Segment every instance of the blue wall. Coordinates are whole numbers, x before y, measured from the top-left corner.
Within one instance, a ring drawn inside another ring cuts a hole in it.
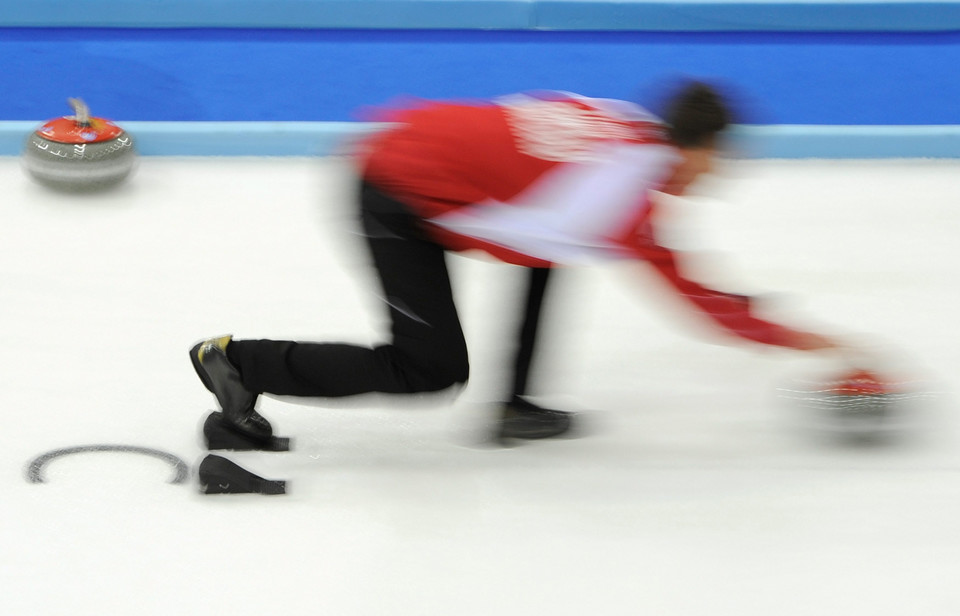
[[[487,97],[524,89],[550,88],[648,102],[659,83],[681,73],[726,83],[755,139],[779,136],[777,149],[756,148],[762,155],[872,155],[883,150],[902,155],[960,156],[956,132],[960,122],[960,75],[960,4],[953,3],[615,2],[580,0],[519,1],[445,0],[302,0],[266,5],[256,0],[208,0],[203,3],[150,0],[88,3],[36,0],[9,6],[0,21],[0,120],[6,121],[6,142],[0,125],[0,154],[18,147],[23,124],[67,114],[66,98],[82,97],[96,114],[136,127],[146,153],[203,153],[189,147],[177,149],[173,139],[151,141],[156,133],[175,132],[186,145],[190,126],[200,128],[208,141],[212,123],[234,123],[233,154],[258,153],[257,147],[270,141],[262,123],[299,123],[274,133],[279,144],[302,138],[311,142],[288,148],[292,154],[321,153],[340,135],[362,130],[362,109],[402,95],[443,98]],[[857,136],[905,146],[855,146]],[[792,149],[789,140],[805,136],[805,146]],[[796,133],[797,126],[815,126],[821,130]],[[240,145],[242,132],[250,132],[249,146]],[[248,28],[259,19],[271,28]],[[463,23],[477,23],[486,27],[465,29]],[[284,153],[281,144],[265,153]]]
[[[32,29],[0,31],[0,119],[31,120],[64,114],[66,97],[82,96],[94,110],[120,121],[355,121],[357,108],[378,104],[400,94],[440,98],[483,97],[534,88],[564,89],[596,96],[643,98],[651,84],[673,73],[700,75],[735,84],[753,124],[845,124],[916,125],[960,123],[960,80],[950,68],[960,66],[960,33],[875,33],[653,32],[248,30]]]

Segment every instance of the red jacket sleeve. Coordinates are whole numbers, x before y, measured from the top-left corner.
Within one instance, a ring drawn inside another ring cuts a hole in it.
[[[741,338],[766,345],[795,348],[794,341],[796,337],[791,329],[756,317],[751,312],[751,302],[749,297],[713,290],[685,277],[680,270],[675,253],[656,240],[652,220],[655,208],[648,206],[618,242],[634,256],[649,263],[668,284],[712,321],[725,330]]]

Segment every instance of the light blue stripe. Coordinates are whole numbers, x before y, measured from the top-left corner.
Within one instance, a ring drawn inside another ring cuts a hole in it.
[[[438,29],[684,31],[947,31],[960,29],[960,3],[955,0],[805,0],[469,0],[67,0],[65,0],[0,0],[0,27],[226,28],[341,29]]]
[[[607,0],[543,0],[536,3],[535,16],[537,28],[553,30],[668,31],[722,31],[727,32],[760,31],[771,32],[792,31],[857,32],[868,31],[954,31],[960,28],[960,6],[959,2],[814,0],[810,1],[771,0],[667,1],[636,1],[614,2]]]
[[[146,156],[324,156],[340,153],[346,144],[378,128],[377,124],[346,122],[201,122],[194,123],[164,122],[127,122],[122,125],[135,139],[139,153]],[[828,126],[773,125],[769,126],[738,126],[731,133],[735,153],[746,158],[838,158],[874,159],[883,158],[960,158],[960,125],[930,126]],[[27,138],[42,122],[0,122],[0,155],[10,156],[19,155]]]
[[[0,26],[25,27],[128,27],[151,28],[299,28],[447,29],[527,29],[533,25],[533,0],[162,0],[0,0]]]
[[[369,123],[345,122],[126,122],[122,126],[135,137],[139,150],[143,155],[230,156],[318,156],[335,154],[351,140],[359,137],[375,129],[377,125]]]
[[[769,126],[739,126],[732,133],[735,148],[747,158],[823,158],[856,159],[912,158],[960,158],[960,125],[922,126],[827,126],[805,125],[773,125]]]

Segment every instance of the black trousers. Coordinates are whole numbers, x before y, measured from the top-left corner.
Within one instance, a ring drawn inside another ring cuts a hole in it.
[[[444,248],[424,237],[417,219],[405,206],[363,182],[360,188],[360,220],[391,319],[391,338],[387,344],[371,347],[339,343],[319,343],[271,340],[236,340],[228,346],[228,357],[241,373],[244,385],[253,392],[310,397],[341,397],[370,392],[413,393],[441,390],[467,381],[469,374],[468,353],[452,292]],[[542,305],[550,270],[546,268],[530,268],[524,314],[518,336],[511,395],[522,395],[527,387]]]

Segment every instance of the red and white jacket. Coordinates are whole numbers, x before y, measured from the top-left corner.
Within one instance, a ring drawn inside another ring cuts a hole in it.
[[[751,315],[748,298],[711,290],[681,275],[674,253],[657,242],[652,221],[655,211],[649,195],[663,186],[680,158],[667,142],[661,121],[640,107],[624,101],[586,98],[566,93],[519,94],[480,104],[427,102],[388,113],[389,128],[368,138],[359,152],[364,180],[404,203],[425,221],[427,230],[436,241],[451,250],[481,249],[504,261],[520,265],[578,264],[599,258],[634,258],[649,262],[671,286],[724,329],[743,338],[776,346],[792,347],[793,331]]]

